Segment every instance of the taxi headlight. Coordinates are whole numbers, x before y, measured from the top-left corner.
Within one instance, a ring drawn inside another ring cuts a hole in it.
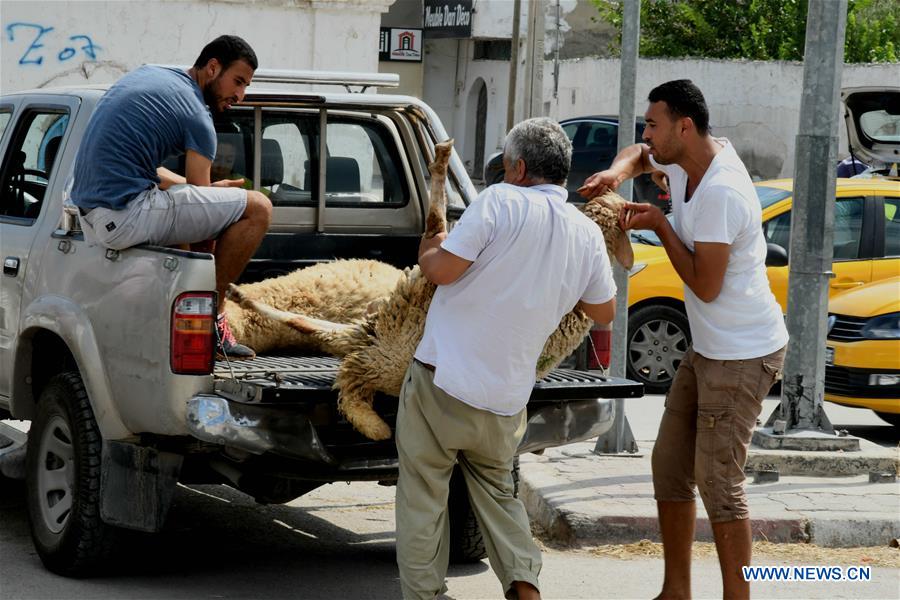
[[[867,339],[900,339],[900,312],[896,312],[874,317],[868,320],[860,332],[863,337]]]
[[[635,263],[627,272],[629,278],[634,276],[639,273],[647,267],[647,263]]]

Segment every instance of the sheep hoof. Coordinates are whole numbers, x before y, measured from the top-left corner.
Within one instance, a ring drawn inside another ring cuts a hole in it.
[[[232,283],[228,287],[226,291],[226,298],[233,301],[238,303],[243,302],[244,298],[242,293],[236,285]]]
[[[390,427],[385,423],[379,419],[379,422],[369,423],[360,428],[360,432],[366,437],[375,441],[381,441],[389,439],[392,435]]]

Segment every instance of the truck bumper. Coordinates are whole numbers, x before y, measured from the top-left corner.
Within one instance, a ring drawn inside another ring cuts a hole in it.
[[[610,399],[583,399],[566,402],[558,402],[550,404],[536,404],[528,407],[528,424],[526,432],[518,447],[517,455],[586,440],[604,434],[613,427],[615,416],[615,401]]]
[[[286,457],[304,459],[336,466],[338,462],[325,447],[313,426],[305,415],[271,407],[234,402],[217,395],[199,395],[189,399],[187,409],[188,427],[195,438],[211,443],[240,449],[253,454],[275,453]]]
[[[341,463],[324,445],[314,426],[305,415],[281,408],[236,402],[216,395],[197,395],[188,402],[188,426],[193,436],[206,442],[239,449],[257,455],[272,453],[285,457],[320,462],[340,469],[353,467]],[[615,403],[612,399],[579,399],[581,400],[530,403],[528,409],[528,427],[516,453],[526,453],[585,440],[605,433],[614,425]]]

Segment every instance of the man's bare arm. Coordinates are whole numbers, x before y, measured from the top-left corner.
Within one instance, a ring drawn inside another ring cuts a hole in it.
[[[615,158],[609,168],[591,175],[577,191],[582,196],[588,199],[601,195],[611,190],[616,190],[623,181],[654,170],[649,159],[649,147],[645,144],[638,143],[624,148]]]
[[[680,277],[699,299],[705,302],[711,302],[717,298],[721,290],[730,254],[730,245],[724,243],[702,242],[694,242],[694,252],[690,251],[677,236],[668,221],[664,218],[665,224],[657,233],[676,271]]]
[[[612,322],[615,316],[616,308],[616,304],[615,297],[606,302],[599,304],[591,304],[580,301],[575,307],[580,309],[597,324],[608,324]]]
[[[186,151],[185,166],[185,183],[198,186],[211,186],[211,177],[210,173],[212,161],[197,152],[190,149]]]
[[[157,174],[160,179],[160,183],[158,187],[162,190],[165,190],[174,185],[182,184],[186,183],[186,178],[164,167],[157,167]]]
[[[712,302],[720,293],[730,254],[730,245],[725,243],[699,242],[694,243],[694,252],[690,251],[678,237],[671,224],[657,207],[642,203],[625,203],[620,214],[620,226],[624,229],[652,229],[660,239],[669,258],[680,277],[697,296],[705,302]]]
[[[447,233],[440,233],[431,238],[422,238],[419,249],[419,263],[422,273],[428,280],[437,285],[447,285],[454,282],[461,277],[472,263],[440,247],[441,242],[446,239]]]

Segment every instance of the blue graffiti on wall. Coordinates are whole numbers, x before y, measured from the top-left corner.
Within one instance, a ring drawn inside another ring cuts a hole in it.
[[[55,31],[54,27],[31,23],[17,22],[5,26],[8,42],[23,41],[30,44],[18,60],[19,66],[33,65],[42,66],[48,50],[43,42],[47,40],[49,33]],[[95,44],[89,35],[71,35],[65,43],[73,42],[73,45],[66,45],[60,50],[56,52],[56,59],[60,62],[66,62],[82,52],[87,59],[93,61],[97,60],[97,52],[103,48]]]

